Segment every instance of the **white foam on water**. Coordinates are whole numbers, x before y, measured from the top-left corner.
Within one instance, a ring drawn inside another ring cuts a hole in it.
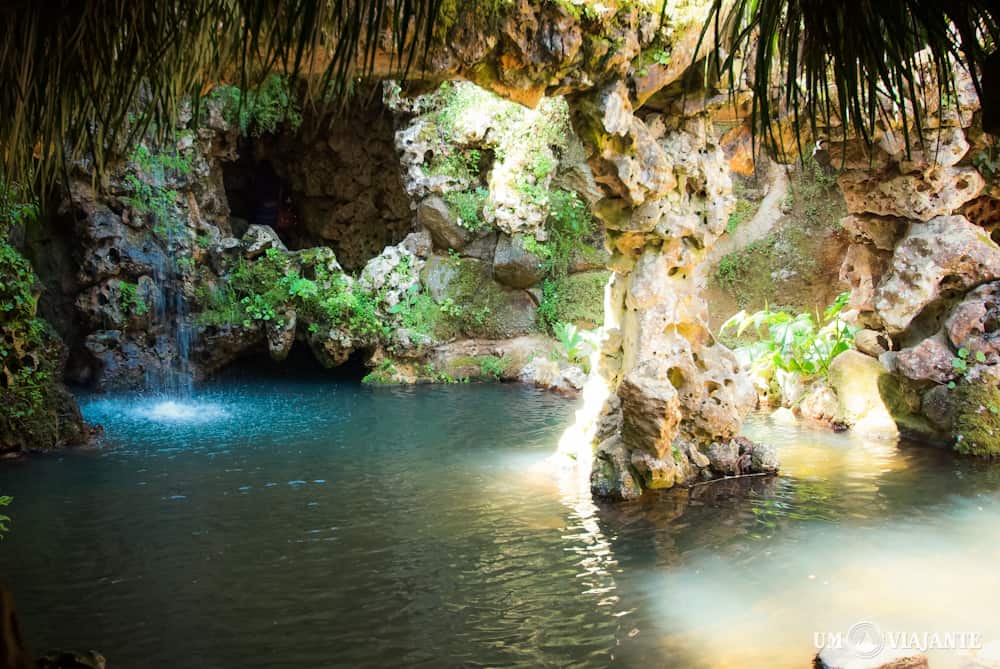
[[[188,402],[172,400],[165,400],[135,408],[135,412],[138,416],[152,421],[166,423],[204,423],[227,418],[230,414],[218,404],[199,402]]]

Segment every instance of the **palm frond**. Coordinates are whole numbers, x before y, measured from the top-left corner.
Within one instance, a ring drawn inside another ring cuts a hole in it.
[[[196,101],[213,84],[226,81],[247,87],[275,70],[293,76],[306,72],[321,75],[309,78],[307,98],[335,98],[350,89],[352,81],[371,72],[379,49],[391,53],[397,67],[405,71],[419,55],[420,45],[428,43],[442,0],[180,0],[176,2],[138,2],[134,0],[9,0],[0,6],[5,33],[0,39],[0,117],[0,183],[40,183],[44,190],[67,163],[88,158],[99,173],[112,153],[148,131],[167,133],[186,99]]]
[[[869,142],[875,137],[879,124],[889,118],[899,118],[907,146],[922,138],[928,109],[940,114],[956,95],[957,69],[965,69],[982,99],[983,66],[1000,41],[1000,8],[989,0],[714,0],[701,40],[711,39],[717,67],[728,74],[731,87],[746,79],[754,95],[751,118],[755,132],[774,150],[785,153],[778,127],[789,116],[800,156],[804,125],[816,135],[818,125],[850,131]]]

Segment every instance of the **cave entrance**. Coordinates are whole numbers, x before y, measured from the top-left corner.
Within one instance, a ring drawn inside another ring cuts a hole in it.
[[[392,112],[385,107],[381,95],[358,96],[349,111],[314,118],[306,112],[299,128],[283,127],[275,132],[240,139],[237,160],[223,165],[224,183],[231,210],[234,234],[240,234],[251,222],[272,226],[289,249],[331,246],[346,271],[358,272],[387,246],[397,244],[413,229],[414,221],[410,200],[403,186],[400,161],[395,147],[395,126]]]
[[[354,351],[344,363],[334,368],[326,368],[316,358],[304,342],[296,342],[286,359],[280,362],[272,359],[265,350],[240,357],[228,364],[218,377],[232,380],[261,379],[259,378],[294,380],[335,380],[359,382],[371,371],[367,364],[371,356],[371,351],[365,350]]]

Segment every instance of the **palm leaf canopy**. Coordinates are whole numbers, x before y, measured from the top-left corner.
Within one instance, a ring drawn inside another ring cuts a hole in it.
[[[99,172],[113,148],[126,145],[152,128],[166,133],[185,99],[195,101],[214,84],[226,81],[247,87],[271,71],[320,73],[309,80],[310,98],[342,96],[354,79],[374,70],[376,54],[390,52],[402,72],[429,46],[444,4],[455,11],[456,0],[180,0],[148,2],[133,0],[4,0],[0,6],[4,30],[0,43],[0,182],[48,186],[67,163],[86,157]],[[998,42],[1000,13],[991,0],[708,0],[712,6],[702,37],[714,38],[722,66],[733,73],[740,57],[750,65],[755,127],[765,128],[784,109],[797,121],[838,118],[870,137],[885,99],[905,113],[930,84],[942,98],[952,93],[952,62],[964,64],[980,87],[985,63]],[[477,2],[512,8],[507,0],[457,0],[474,11]],[[775,97],[772,83],[783,81],[782,94]],[[562,0],[534,0],[542,5]]]
[[[294,75],[306,69],[321,76],[310,78],[312,94],[322,90],[327,98],[345,91],[353,78],[372,68],[378,48],[394,53],[402,70],[416,57],[418,44],[427,42],[442,0],[174,0],[150,2],[134,0],[7,0],[0,7],[4,33],[0,41],[0,147],[4,182],[40,179],[47,183],[67,161],[87,156],[99,170],[111,149],[152,129],[168,129],[185,99],[197,101],[212,84],[227,81],[249,86],[272,70]]]
[[[984,88],[984,80],[992,86],[1000,85],[996,49],[1000,39],[1000,5],[994,0],[714,0],[701,38],[711,40],[717,65],[735,84],[745,76],[753,93],[752,123],[775,149],[782,150],[776,129],[784,117],[791,121],[800,144],[803,120],[815,135],[818,124],[854,132],[871,142],[881,122],[894,118],[899,120],[908,146],[913,142],[912,131],[922,135],[928,109],[943,113],[958,95],[956,80],[967,74],[984,106],[984,129],[997,133],[998,91]]]

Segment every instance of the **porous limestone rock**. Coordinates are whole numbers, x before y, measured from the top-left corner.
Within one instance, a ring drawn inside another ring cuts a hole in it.
[[[891,257],[891,253],[886,251],[879,251],[874,245],[863,243],[853,243],[848,248],[841,265],[839,279],[851,287],[849,307],[863,313],[875,312],[875,304],[876,290],[885,272]]]
[[[275,230],[269,226],[263,225],[251,225],[241,240],[243,254],[246,259],[253,260],[261,256],[269,249],[276,249],[282,251],[288,251]]]
[[[961,216],[940,216],[925,223],[914,223],[897,246],[888,272],[875,292],[874,307],[890,334],[903,331],[929,305],[941,297],[944,291],[963,291],[983,283],[1000,279],[1000,249],[982,230]]]
[[[669,451],[674,439],[678,434],[681,417],[681,405],[677,390],[671,381],[669,368],[663,360],[650,359],[637,367],[624,378],[618,391],[623,411],[622,442],[624,447],[648,453],[659,458]]]
[[[879,216],[892,216],[926,222],[938,217],[948,215],[980,194],[985,185],[984,179],[974,167],[947,167],[935,165],[921,172],[900,174],[891,177],[860,170],[846,172],[840,176],[839,181],[849,212],[853,214],[871,214]]]
[[[591,490],[599,497],[614,500],[629,500],[638,498],[642,494],[643,490],[631,465],[629,449],[623,444],[620,436],[615,435],[602,442],[596,449],[595,458],[591,474]]]
[[[979,287],[968,293],[965,298],[952,312],[945,324],[949,340],[956,349],[966,349],[974,362],[981,356],[987,364],[1000,364],[1000,282],[993,282]]]
[[[867,215],[849,215],[841,220],[841,226],[851,235],[855,242],[869,244],[881,251],[892,251],[898,239],[905,232],[907,221],[896,218]]]
[[[901,350],[895,357],[895,371],[908,379],[915,381],[928,381],[940,384],[945,384],[957,378],[958,372],[953,364],[955,354],[950,347],[943,333],[939,333],[931,337],[927,338],[915,346]]]
[[[809,390],[797,408],[803,417],[822,423],[833,423],[837,416],[839,408],[837,393],[825,383],[816,383]]]

